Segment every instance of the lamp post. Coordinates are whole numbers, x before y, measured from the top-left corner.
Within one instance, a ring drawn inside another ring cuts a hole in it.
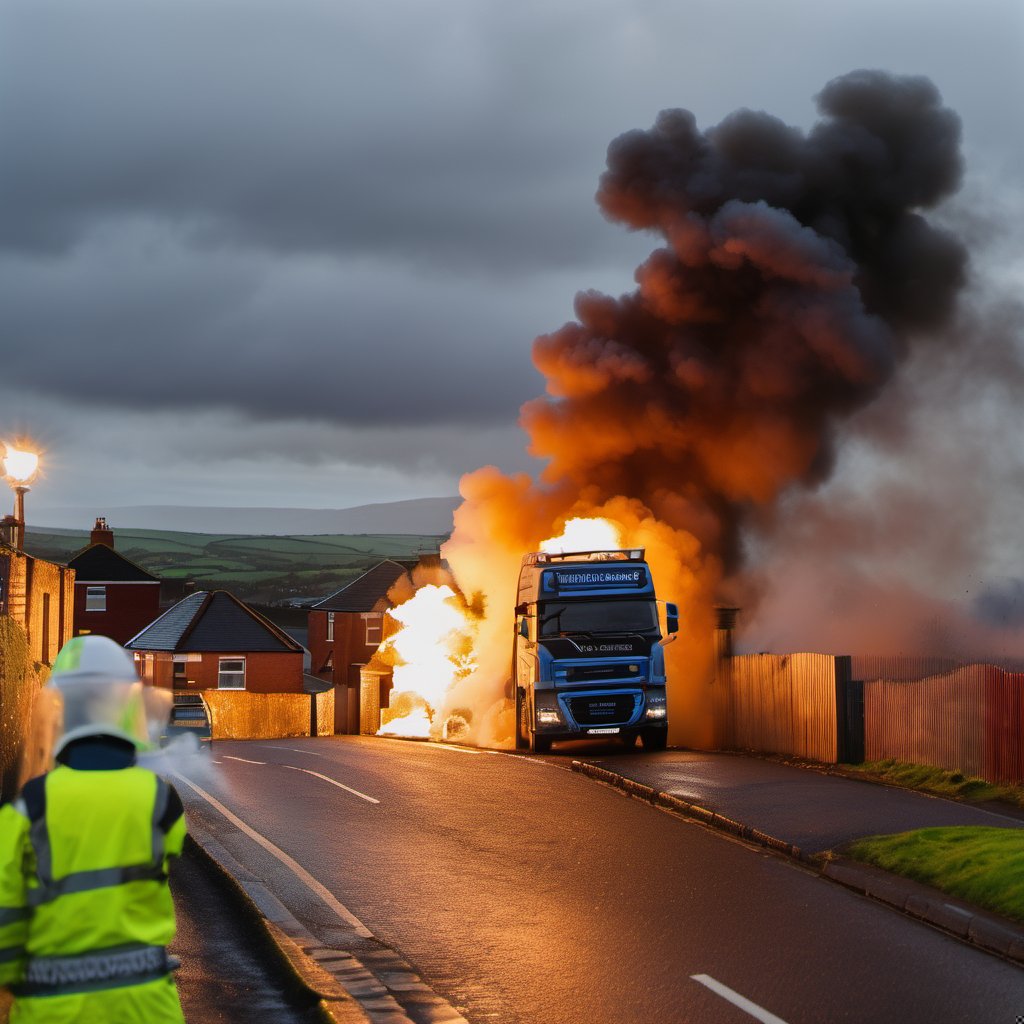
[[[14,516],[9,518],[12,544],[18,550],[24,550],[25,524],[24,496],[30,489],[30,485],[38,473],[39,467],[39,457],[37,453],[26,449],[20,449],[9,443],[4,442],[5,454],[3,460],[4,478],[15,492]]]

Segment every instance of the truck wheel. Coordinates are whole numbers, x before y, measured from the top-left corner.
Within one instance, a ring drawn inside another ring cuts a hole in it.
[[[645,752],[665,751],[667,744],[667,729],[645,728],[641,733],[643,748]]]

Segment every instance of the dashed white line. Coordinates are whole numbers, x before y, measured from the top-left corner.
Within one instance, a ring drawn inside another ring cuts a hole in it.
[[[251,764],[260,765],[266,765],[268,762],[257,761],[229,755],[223,755],[223,759],[238,761]]]
[[[320,779],[364,800],[373,804],[379,804],[380,801],[370,796],[343,784],[322,774],[306,769],[290,765],[281,765],[284,767],[305,773]]]
[[[764,1024],[787,1024],[782,1019],[708,975],[704,974],[697,974],[690,977]]]
[[[175,773],[176,777],[216,809],[234,825],[288,868],[337,915],[354,929],[357,935],[363,938],[373,938],[372,932],[321,883],[285,852],[248,825],[212,796],[181,774]]]
[[[452,752],[477,756],[488,752],[483,750],[469,749],[448,744],[435,742],[428,742],[423,745],[434,748],[441,749]]]
[[[264,745],[268,749],[283,750],[305,754],[310,756],[325,757],[326,755],[318,752],[306,750],[299,748],[290,748],[281,746],[269,745]]]

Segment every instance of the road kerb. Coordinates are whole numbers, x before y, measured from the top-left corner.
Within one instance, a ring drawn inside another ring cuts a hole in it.
[[[833,856],[809,855],[793,844],[731,819],[716,812],[592,764],[574,760],[571,764],[572,770],[613,787],[655,806],[694,820],[784,855],[816,870],[820,876],[921,920],[968,944],[1024,965],[1024,927],[973,908],[956,906],[948,896],[921,884],[857,862]]]

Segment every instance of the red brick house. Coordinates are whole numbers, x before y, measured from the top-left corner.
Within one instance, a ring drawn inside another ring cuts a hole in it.
[[[163,688],[198,691],[245,691],[263,694],[304,694],[303,647],[274,624],[227,592],[219,591],[198,591],[178,602],[126,643],[126,648],[134,653],[143,679]]]
[[[104,518],[97,518],[90,536],[90,544],[69,561],[68,566],[75,570],[74,635],[93,633],[110,637],[123,645],[160,614],[160,579],[114,550],[114,535]]]
[[[365,573],[312,607],[309,612],[307,644],[311,655],[311,672],[335,685],[335,732],[340,733],[359,733],[359,703],[360,671],[370,660],[383,638],[383,614],[392,606],[387,597],[389,589],[403,576],[411,572],[421,561],[388,559],[379,563]]]

